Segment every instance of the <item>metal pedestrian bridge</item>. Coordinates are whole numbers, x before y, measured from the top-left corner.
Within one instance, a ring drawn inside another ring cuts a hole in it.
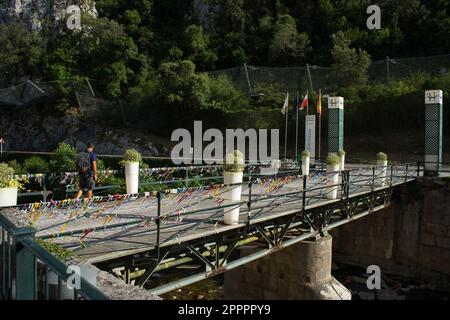
[[[158,295],[199,281],[245,264],[309,238],[322,236],[332,229],[387,207],[396,189],[416,179],[422,172],[420,166],[411,164],[398,164],[385,167],[376,167],[360,165],[349,165],[347,170],[339,172],[339,181],[330,185],[329,175],[319,166],[308,176],[302,176],[298,168],[282,170],[271,176],[253,172],[245,175],[244,184],[234,185],[214,184],[129,195],[117,195],[97,196],[90,200],[76,203],[68,200],[33,203],[2,209],[0,216],[2,258],[2,274],[7,275],[13,265],[4,263],[11,260],[11,250],[21,238],[20,232],[11,233],[11,227],[27,230],[27,239],[40,239],[70,250],[80,257],[104,270],[111,271],[124,280],[146,288]],[[156,273],[190,263],[195,263],[204,266],[197,272],[164,284],[155,281]],[[239,224],[227,225],[223,223],[224,212],[240,207]],[[223,198],[225,192],[237,187],[241,188],[241,201],[230,203]],[[256,248],[252,253],[246,254],[239,248],[251,244]],[[43,260],[42,256],[36,257],[33,263]],[[337,198],[329,196],[337,190]],[[3,280],[10,278],[3,276]],[[89,291],[85,296],[89,298]]]

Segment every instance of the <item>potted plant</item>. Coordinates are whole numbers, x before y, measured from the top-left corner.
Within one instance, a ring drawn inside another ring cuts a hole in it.
[[[340,158],[340,171],[344,171],[345,169],[345,160],[346,152],[344,150],[340,150],[338,151],[338,155]]]
[[[13,206],[17,205],[17,196],[18,190],[21,186],[20,182],[14,178],[14,171],[8,164],[4,163],[0,163],[0,207],[4,207]]]
[[[242,153],[238,150],[232,151],[234,152],[227,155],[224,161],[224,168],[223,172],[225,185],[230,185],[226,191],[223,196],[224,200],[224,204],[227,205],[240,202],[241,200],[241,192],[243,179],[244,163],[244,158]],[[224,223],[231,225],[239,223],[239,216],[240,206],[238,205],[234,207],[228,207],[224,208]]]
[[[376,184],[382,186],[386,183],[387,163],[388,155],[382,152],[378,152],[376,156],[377,156],[377,171]]]
[[[309,175],[310,161],[310,151],[308,150],[304,150],[301,154],[302,164],[301,168],[302,170],[302,174],[307,176]]]
[[[325,161],[326,163],[327,186],[326,191],[326,198],[333,200],[337,198],[338,185],[339,181],[340,157],[336,154],[332,153],[327,156]]]
[[[124,167],[125,167],[126,189],[127,194],[134,194],[138,193],[139,181],[139,164],[142,160],[142,156],[137,150],[133,149],[128,149],[124,154],[123,159],[121,162]]]

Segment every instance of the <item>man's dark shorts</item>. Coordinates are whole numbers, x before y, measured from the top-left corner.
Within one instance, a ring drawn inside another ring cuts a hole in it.
[[[92,176],[79,175],[79,185],[81,190],[88,190],[90,191],[94,189],[95,187],[95,182]]]

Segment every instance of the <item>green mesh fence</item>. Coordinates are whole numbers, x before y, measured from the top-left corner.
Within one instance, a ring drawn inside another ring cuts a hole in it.
[[[208,73],[211,77],[226,76],[239,88],[250,95],[258,95],[273,92],[293,92],[299,90],[302,95],[307,89],[315,91],[320,88],[325,90],[333,87],[333,81],[331,75],[331,68],[315,66],[291,67],[278,68],[243,65],[245,66],[213,71]],[[76,98],[81,114],[94,115],[112,103],[97,97],[88,80],[84,79],[76,82],[47,82],[27,81],[12,87],[0,89],[0,105],[15,106],[26,106],[42,99],[53,97],[59,93],[69,94]],[[374,83],[386,83],[391,80],[404,78],[419,73],[426,73],[432,75],[439,75],[448,74],[450,67],[450,54],[434,56],[413,58],[389,58],[379,61],[374,61],[368,70],[369,82]]]
[[[325,89],[332,87],[333,83],[330,67],[309,66],[298,67],[273,68],[256,66],[244,65],[245,66],[228,69],[219,70],[208,73],[210,76],[215,77],[222,75],[226,75],[237,87],[250,94],[260,94],[275,89],[285,92],[285,91],[294,92],[297,90],[304,91],[311,89],[315,91],[320,88]],[[387,58],[383,60],[373,62],[368,69],[369,83],[387,82],[394,79],[401,79],[419,73],[425,73],[433,75],[439,75],[448,74],[450,67],[450,54],[443,55],[413,58]]]

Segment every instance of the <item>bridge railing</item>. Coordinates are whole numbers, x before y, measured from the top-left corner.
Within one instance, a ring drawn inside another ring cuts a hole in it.
[[[392,165],[384,168],[371,166],[335,173],[327,173],[320,169],[312,171],[310,177],[302,176],[298,169],[279,172],[272,176],[256,174],[248,175],[242,184],[226,185],[210,185],[201,187],[174,189],[150,193],[144,193],[133,195],[121,195],[100,197],[87,204],[88,208],[92,202],[101,202],[94,209],[69,220],[54,220],[51,226],[44,227],[39,230],[51,229],[51,231],[39,234],[40,239],[52,239],[55,235],[62,238],[67,237],[75,240],[64,243],[69,248],[77,247],[81,249],[111,239],[120,238],[126,228],[133,229],[133,234],[138,234],[143,232],[157,234],[151,241],[158,248],[172,240],[182,237],[184,233],[191,232],[200,225],[222,223],[225,214],[236,208],[240,208],[240,222],[250,227],[252,221],[276,211],[278,206],[283,205],[283,209],[303,211],[309,206],[324,200],[340,201],[358,193],[374,192],[380,188],[387,188],[410,180],[415,177],[415,167],[408,165]],[[51,208],[60,208],[61,217],[66,216],[63,211],[65,207],[72,212],[84,212],[84,204],[64,201],[60,203],[38,203],[38,207],[27,207],[27,210]],[[148,216],[135,213],[120,214],[121,218],[112,222],[95,222],[114,218],[115,210],[123,204],[128,205],[128,203],[136,205],[139,209],[132,212],[149,212]],[[224,194],[235,188],[241,188],[242,199],[237,202],[225,201]],[[77,229],[65,230],[67,225],[80,219],[88,219]],[[168,229],[184,225],[188,226],[183,230],[167,237]],[[86,235],[97,231],[109,232],[107,237],[87,237]],[[329,176],[339,174],[338,182],[329,182]],[[337,198],[327,197],[335,192]],[[147,202],[145,198],[153,198]],[[135,201],[143,197],[142,201]],[[80,237],[79,241],[75,237]]]
[[[212,165],[206,166],[202,165],[200,166],[164,167],[154,168],[144,168],[140,169],[140,173],[139,186],[141,190],[153,190],[175,188],[187,188],[191,186],[220,183],[223,178],[221,165]],[[21,191],[18,195],[19,198],[32,197],[42,197],[41,201],[46,202],[48,198],[58,198],[54,195],[60,192],[59,198],[65,198],[67,194],[75,194],[78,190],[78,172],[64,172],[62,173],[17,174],[14,178],[24,181],[29,181],[26,184],[34,186],[34,190]],[[109,177],[124,177],[124,172],[121,170],[98,170],[98,184],[94,189],[94,195],[100,195],[110,193],[117,193],[117,190],[125,187],[124,181],[114,184],[108,184]],[[246,165],[244,176],[246,178],[253,176],[262,176],[259,172],[261,165]],[[300,169],[297,168],[280,170],[279,175],[296,172]]]
[[[442,162],[424,161],[420,161],[415,164],[417,168],[417,175],[437,175],[440,173],[450,173],[450,163],[448,162]]]
[[[68,272],[68,266],[62,262],[37,243],[34,237],[35,233],[35,229],[28,227],[18,227],[5,216],[0,213],[0,300],[25,300],[48,299],[68,299],[72,300],[84,299],[103,300],[108,299],[103,293],[81,276],[79,280],[80,288],[70,288],[66,285],[72,273]]]

